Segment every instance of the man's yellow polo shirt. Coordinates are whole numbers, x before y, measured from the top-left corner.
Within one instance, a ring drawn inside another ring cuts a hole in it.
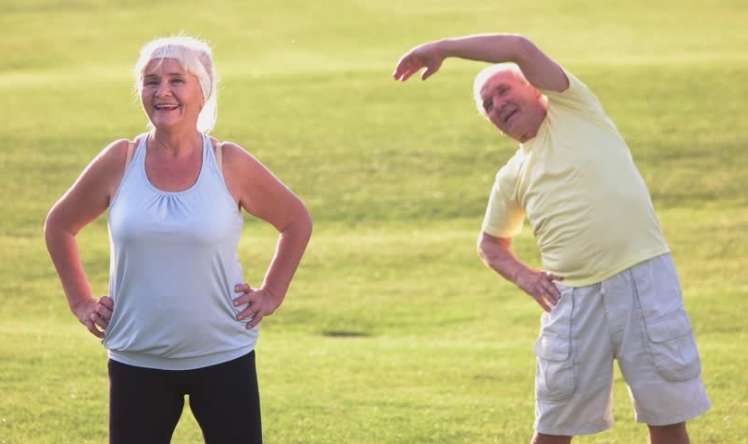
[[[536,137],[521,145],[513,157],[499,170],[491,193],[482,228],[485,233],[497,237],[512,237],[520,231],[525,216],[531,226],[541,254],[544,270],[564,278],[564,284],[570,286],[585,286],[599,282],[642,261],[670,251],[659,226],[647,188],[634,163],[627,145],[591,91],[571,74],[567,73],[570,85],[565,92],[542,91],[548,97],[548,111]]]

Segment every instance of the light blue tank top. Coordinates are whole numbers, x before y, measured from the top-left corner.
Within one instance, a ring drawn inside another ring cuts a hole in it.
[[[203,135],[202,162],[197,180],[190,188],[177,192],[168,192],[157,189],[148,179],[145,171],[146,137],[141,137],[109,208],[110,264],[109,294],[114,302],[114,310],[103,341],[111,359],[130,365],[169,370],[187,370],[226,362],[250,352],[254,348],[258,334],[257,329],[245,329],[246,321],[236,321],[235,316],[243,307],[235,308],[232,303],[234,285],[245,281],[237,254],[237,246],[243,224],[242,216],[226,186],[208,137]]]

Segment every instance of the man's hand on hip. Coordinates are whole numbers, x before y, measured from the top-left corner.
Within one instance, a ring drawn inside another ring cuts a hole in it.
[[[550,312],[553,306],[555,306],[560,297],[560,293],[553,281],[562,280],[562,278],[551,274],[541,270],[525,269],[520,269],[515,276],[514,281],[517,286],[531,296],[546,312]]]

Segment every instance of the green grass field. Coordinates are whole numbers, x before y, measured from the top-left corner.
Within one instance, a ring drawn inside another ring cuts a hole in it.
[[[258,359],[265,439],[269,443],[524,443],[530,439],[532,423],[533,344],[538,328],[539,309],[530,299],[483,267],[473,250],[494,172],[514,151],[473,109],[470,80],[482,65],[451,60],[427,83],[396,84],[389,76],[400,53],[427,39],[478,32],[521,32],[592,87],[627,140],[651,192],[681,275],[687,305],[702,354],[703,377],[713,404],[711,412],[689,424],[693,443],[748,443],[748,332],[744,320],[748,302],[748,104],[748,7],[743,0],[591,2],[577,0],[518,2],[416,0],[409,2],[362,0],[320,2],[290,1],[201,1],[0,0],[0,141],[0,210],[0,444],[107,442],[106,350],[71,316],[43,243],[41,225],[47,210],[99,150],[113,139],[142,133],[146,121],[132,92],[131,71],[141,45],[153,37],[185,31],[211,42],[222,79],[216,136],[242,143],[305,199],[315,219],[315,234],[283,308],[263,323]],[[103,217],[78,235],[86,268],[97,295],[106,292],[108,261],[106,222]],[[575,443],[644,443],[645,428],[634,423],[625,384],[616,372],[614,429]],[[273,251],[274,230],[250,220],[240,248],[249,281],[257,283]],[[173,443],[203,442],[189,409],[185,409]],[[538,256],[528,229],[515,241],[518,254],[535,264]]]

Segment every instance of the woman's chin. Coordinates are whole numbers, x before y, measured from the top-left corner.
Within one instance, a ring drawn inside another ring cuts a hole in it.
[[[162,130],[178,128],[180,126],[184,123],[181,119],[155,119],[151,121],[153,126],[157,129],[161,129]]]

